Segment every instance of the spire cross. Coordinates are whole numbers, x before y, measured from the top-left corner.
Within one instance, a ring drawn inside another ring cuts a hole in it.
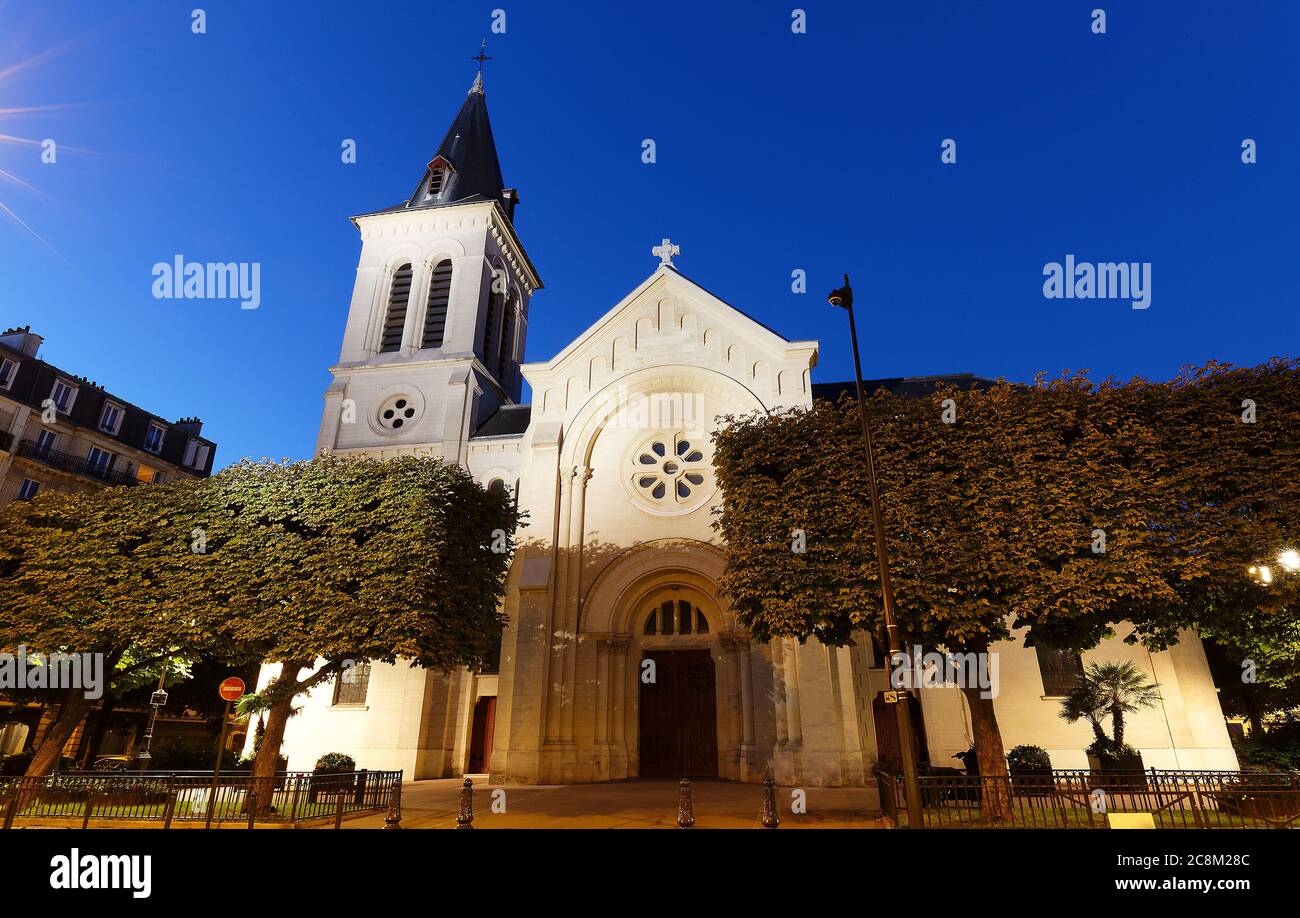
[[[493,60],[493,58],[485,54],[486,44],[486,39],[484,36],[479,54],[471,57],[470,59],[478,62],[478,71],[481,75],[483,69],[483,65],[485,61]]]
[[[673,256],[680,255],[681,251],[680,246],[672,244],[669,238],[665,237],[660,245],[652,248],[652,254],[659,257],[662,265],[674,267],[672,260]]]

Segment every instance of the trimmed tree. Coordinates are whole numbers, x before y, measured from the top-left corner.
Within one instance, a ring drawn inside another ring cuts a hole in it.
[[[442,670],[485,663],[507,621],[499,611],[519,514],[510,496],[485,492],[460,466],[410,457],[385,460],[326,456],[299,463],[242,462],[215,476],[204,490],[206,553],[200,560],[202,590],[224,611],[223,631],[235,645],[258,649],[263,660],[281,663],[279,676],[241,706],[241,711],[266,711],[268,718],[252,771],[263,790],[271,786],[286,726],[296,697],[364,661],[395,663],[400,657],[414,666]],[[259,810],[269,806],[269,793],[261,792]]]
[[[869,404],[900,629],[907,643],[962,654],[983,654],[1024,626],[1027,640],[1075,650],[1095,646],[1136,602],[1157,610],[1180,600],[1173,583],[1196,576],[1195,560],[1176,553],[1151,529],[1159,491],[1152,485],[1164,464],[1156,437],[1129,411],[1126,386],[1095,386],[1080,374],[1027,387],[999,383],[984,391],[941,387],[930,396],[907,400],[879,391]],[[883,622],[856,406],[847,396],[837,406],[818,402],[811,410],[732,418],[716,435],[715,462],[725,501],[717,526],[726,539],[728,558],[722,585],[742,621],[758,639],[813,636],[830,645],[850,643],[856,631],[880,632]],[[980,774],[991,777],[1007,774],[994,705],[975,684],[960,687],[970,711]],[[1011,815],[1005,782],[991,782],[981,801],[986,819],[999,820]],[[803,531],[806,551],[792,550],[795,530]]]
[[[89,493],[43,492],[33,500],[12,503],[0,515],[0,578],[6,585],[0,593],[0,649],[15,653],[20,646],[44,654],[57,652],[102,655],[107,692],[125,691],[139,675],[167,658],[211,651],[216,645],[208,614],[169,586],[187,575],[191,565],[191,536],[197,505],[197,482],[180,481],[147,487],[106,489]],[[58,715],[45,734],[26,774],[33,776],[48,774],[57,766],[62,749],[95,702],[81,690],[70,687],[61,693]]]

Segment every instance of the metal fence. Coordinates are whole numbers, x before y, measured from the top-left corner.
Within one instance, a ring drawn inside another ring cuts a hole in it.
[[[11,828],[17,819],[81,819],[84,827],[92,819],[162,822],[166,828],[177,822],[219,825],[224,822],[296,824],[303,821],[342,820],[346,815],[382,811],[400,800],[401,771],[362,771],[345,773],[279,772],[273,778],[253,779],[248,772],[223,772],[215,781],[212,772],[63,772],[40,778],[0,777],[0,813],[4,828]]]
[[[1173,770],[1150,769],[1145,771],[1050,770],[1005,776],[923,775],[919,777],[924,827],[1107,828],[1110,813],[1150,813],[1157,828],[1286,828],[1300,826],[1300,775],[1293,773]],[[883,813],[901,827],[909,824],[905,787],[901,775],[879,766],[875,769]],[[1001,818],[990,818],[997,808],[1005,811]]]

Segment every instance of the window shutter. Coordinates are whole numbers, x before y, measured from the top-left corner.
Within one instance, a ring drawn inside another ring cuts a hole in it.
[[[501,346],[496,369],[497,379],[504,387],[508,387],[509,383],[508,375],[511,369],[515,319],[513,304],[513,296],[505,301]]]
[[[425,323],[421,348],[440,348],[443,343],[452,276],[452,264],[450,260],[444,260],[435,267],[430,284],[426,309]]]
[[[387,315],[382,337],[380,351],[389,352],[398,350],[402,343],[406,314],[412,279],[412,266],[408,263],[398,268],[393,277],[387,311]]]

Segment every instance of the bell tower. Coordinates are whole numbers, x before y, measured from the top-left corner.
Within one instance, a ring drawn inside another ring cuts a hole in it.
[[[351,218],[361,235],[362,248],[339,360],[331,369],[317,450],[429,455],[464,464],[466,440],[498,406],[519,401],[530,297],[542,284],[513,227],[519,193],[504,184],[487,108],[481,66],[464,102],[408,199],[392,207]]]

